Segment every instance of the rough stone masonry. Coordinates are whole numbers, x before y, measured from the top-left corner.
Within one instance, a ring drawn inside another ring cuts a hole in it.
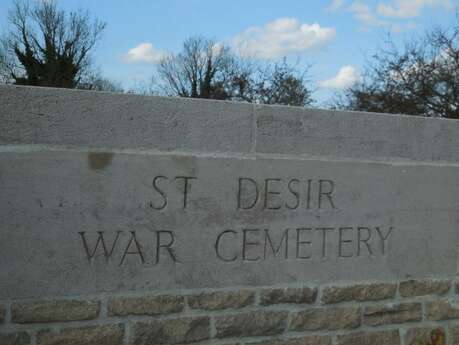
[[[459,345],[459,282],[458,275],[459,213],[459,121],[404,116],[332,111],[201,100],[137,96],[58,89],[0,86],[0,344],[32,345],[79,344],[141,345],[145,344],[290,345]]]

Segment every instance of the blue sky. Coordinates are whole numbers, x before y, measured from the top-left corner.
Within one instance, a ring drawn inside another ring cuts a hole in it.
[[[386,35],[389,31],[395,41],[400,42],[437,25],[450,25],[454,22],[458,4],[457,0],[327,0],[320,1],[304,0],[235,0],[229,1],[199,0],[60,0],[58,5],[67,10],[82,8],[87,9],[94,15],[107,23],[107,28],[94,54],[95,63],[107,77],[122,82],[125,88],[148,79],[154,74],[156,60],[165,52],[177,52],[186,38],[197,35],[202,35],[233,46],[240,54],[275,60],[285,55],[292,61],[301,64],[310,63],[309,79],[319,106],[325,102],[334,93],[358,79],[365,61],[383,44]],[[0,0],[0,31],[7,31],[7,13],[13,0]]]

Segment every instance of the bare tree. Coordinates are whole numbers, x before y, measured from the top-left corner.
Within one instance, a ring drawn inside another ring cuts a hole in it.
[[[269,104],[304,105],[312,103],[311,93],[306,87],[304,75],[288,64],[285,59],[281,63],[269,64],[242,58],[232,53],[229,47],[201,37],[194,37],[185,41],[181,52],[177,54],[170,54],[161,60],[158,66],[158,78],[152,81],[159,81],[160,88],[166,95],[184,97],[242,101]]]
[[[407,114],[424,116],[452,118],[459,119],[459,20],[454,27],[447,29],[435,29],[428,32],[422,37],[414,39],[406,44],[403,48],[399,49],[390,41],[389,48],[379,51],[367,65],[364,81],[347,89],[340,101],[336,102],[335,107],[356,110]]]
[[[161,60],[158,66],[158,78],[162,89],[166,95],[175,96],[197,98],[226,99],[231,99],[237,97],[244,98],[245,87],[247,82],[242,66],[238,64],[237,60],[228,47],[218,44],[211,40],[205,39],[201,37],[192,37],[184,42],[182,51],[177,54],[169,54]]]
[[[306,74],[310,66],[307,66],[303,72],[293,66],[288,64],[285,58],[282,61],[262,67],[259,71],[258,75],[258,79],[255,83],[255,90],[253,91],[255,102],[265,104],[277,104],[297,106],[304,106],[312,104],[313,100],[311,96],[311,92],[306,85]]]
[[[91,72],[86,73],[83,77],[79,82],[77,86],[78,89],[90,90],[95,91],[101,91],[123,93],[125,91],[121,83],[110,79],[103,76],[99,70],[96,70]]]
[[[94,47],[101,37],[105,24],[96,19],[91,21],[89,13],[84,11],[71,12],[67,14],[58,8],[55,1],[37,1],[32,4],[26,0],[16,0],[9,14],[9,22],[12,28],[9,34],[3,38],[0,53],[0,69],[3,79],[18,84],[71,88],[77,87],[90,70],[91,65],[90,54]]]

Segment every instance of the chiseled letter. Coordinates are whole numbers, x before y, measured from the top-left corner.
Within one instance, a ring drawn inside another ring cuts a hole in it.
[[[322,258],[326,257],[327,237],[327,231],[334,231],[334,228],[323,227],[319,227],[315,229],[317,230],[315,231],[322,231]]]
[[[258,235],[260,231],[259,229],[243,229],[243,242],[242,253],[242,257],[244,261],[257,261],[261,258],[258,256],[254,258],[249,258],[247,254],[247,248],[250,246],[256,247],[260,245],[260,242],[258,241],[253,242],[249,242],[247,238],[248,233],[253,232],[257,234]]]
[[[332,209],[336,208],[334,203],[333,201],[332,194],[334,191],[334,182],[331,180],[324,180],[320,179],[319,182],[318,204],[318,208],[321,209],[322,207],[322,196],[326,196],[329,202]],[[324,189],[325,184],[328,184],[328,189],[326,192]]]
[[[293,210],[298,208],[300,202],[300,198],[298,190],[294,189],[293,184],[298,184],[300,181],[297,179],[291,179],[288,183],[288,189],[291,194],[295,196],[296,202],[292,205],[291,205],[287,203],[285,205],[288,209],[292,209]]]
[[[365,244],[370,255],[371,256],[373,255],[372,251],[371,246],[368,242],[371,238],[371,229],[367,227],[359,227],[357,228],[358,232],[358,243],[357,256],[360,256],[361,254],[361,243],[363,243]],[[365,230],[367,234],[367,236],[365,237],[363,237],[361,232]]]
[[[353,230],[353,228],[351,227],[341,227],[337,230],[339,231],[339,236],[338,253],[338,257],[345,257],[343,258],[352,257],[353,255],[353,253],[352,253],[346,254],[348,255],[343,254],[343,250],[344,244],[351,244],[353,241],[350,239],[344,239],[343,236],[345,231],[349,230]]]
[[[219,234],[215,243],[215,251],[218,258],[223,261],[227,262],[231,262],[236,261],[238,257],[236,253],[232,258],[226,258],[221,255],[220,250],[220,242],[222,239],[222,237],[228,234],[230,234],[237,235],[236,231],[232,230],[225,230]]]
[[[264,250],[264,259],[266,259],[267,255],[268,242],[274,257],[277,257],[280,252],[282,244],[283,243],[285,242],[285,259],[289,258],[288,257],[288,237],[289,229],[287,228],[284,232],[277,248],[276,250],[269,234],[269,230],[267,229],[263,230],[265,231]]]
[[[110,250],[108,250],[104,239],[104,231],[97,231],[98,237],[95,245],[92,251],[89,248],[89,246],[85,236],[86,232],[79,232],[80,235],[82,239],[83,246],[85,250],[87,257],[88,261],[91,262],[91,259],[94,257],[99,246],[100,244],[102,247],[104,256],[107,261],[111,256],[118,241],[119,237],[122,232],[123,231],[117,231],[116,236],[113,242]]]
[[[130,231],[131,235],[130,241],[129,241],[128,245],[127,245],[119,265],[120,266],[122,265],[125,259],[128,254],[133,255],[139,255],[142,264],[144,264],[145,260],[139,243],[136,238],[135,231]],[[135,251],[130,251],[130,248],[132,243],[134,243],[135,249]]]
[[[238,204],[237,208],[240,209],[249,209],[253,208],[256,204],[259,196],[257,183],[256,181],[250,178],[240,177],[238,181],[238,197],[237,204]],[[254,185],[255,197],[251,204],[245,205],[243,205],[242,200],[242,193],[243,185],[247,185],[248,183]]]
[[[173,262],[178,262],[173,246],[175,242],[175,236],[173,231],[169,231],[164,230],[160,231],[157,231],[156,234],[157,235],[156,242],[156,264],[159,263],[160,259],[160,250],[161,248],[165,248],[169,254],[172,259]],[[162,233],[169,236],[169,242],[164,244],[161,243],[161,237]]]
[[[274,204],[273,200],[272,202],[273,196],[277,196],[281,194],[279,191],[272,190],[270,187],[272,187],[274,183],[281,182],[281,179],[277,178],[268,178],[266,179],[265,180],[265,186],[264,203],[264,207],[265,209],[269,209],[276,210],[281,208],[281,204],[274,205]]]
[[[186,209],[187,205],[189,189],[189,180],[197,179],[197,177],[187,176],[176,176],[175,179],[178,180],[183,179],[184,183],[183,192],[183,209]]]
[[[296,242],[296,258],[299,259],[307,259],[311,258],[311,255],[308,255],[304,256],[300,255],[300,245],[311,245],[311,241],[310,240],[308,241],[302,240],[300,239],[301,235],[301,232],[309,231],[310,232],[313,230],[310,228],[297,228],[296,231],[297,231]]]
[[[385,255],[386,249],[386,242],[391,234],[393,230],[393,227],[390,227],[386,234],[384,235],[381,231],[379,227],[375,227],[380,237],[381,241],[382,255]]]
[[[160,210],[164,209],[167,205],[167,196],[165,192],[158,187],[157,182],[160,179],[169,179],[165,176],[160,176],[162,175],[154,177],[152,185],[154,189],[160,194],[163,200],[161,204],[159,206],[155,206],[152,201],[151,203],[150,201],[150,207],[156,210]]]

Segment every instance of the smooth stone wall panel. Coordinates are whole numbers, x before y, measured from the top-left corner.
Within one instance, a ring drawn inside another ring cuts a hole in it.
[[[393,280],[417,277],[455,275],[457,267],[457,244],[459,199],[458,166],[439,164],[411,164],[353,161],[237,157],[186,155],[91,152],[80,150],[44,151],[0,152],[0,299],[43,297],[133,291],[167,291],[171,289],[240,286],[263,286],[298,283],[319,284],[343,281]]]
[[[143,149],[212,152],[248,152],[251,147],[253,114],[249,104],[177,98],[154,97],[73,90],[25,87],[0,86],[0,144],[35,144],[58,145],[124,149]]]

